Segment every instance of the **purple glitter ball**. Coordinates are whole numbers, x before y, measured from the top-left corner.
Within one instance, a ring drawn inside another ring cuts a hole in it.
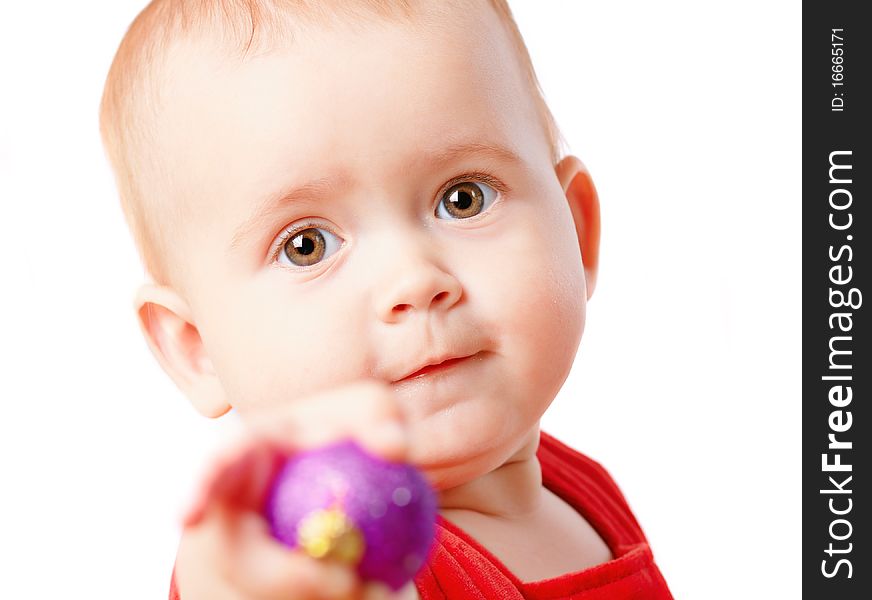
[[[301,549],[314,556],[331,555],[357,563],[357,572],[362,579],[382,581],[397,591],[411,580],[425,562],[434,537],[437,505],[434,492],[419,471],[410,465],[387,462],[366,452],[352,441],[293,455],[283,466],[273,482],[266,504],[266,515],[274,537],[289,547]],[[325,530],[336,531],[338,522],[351,527],[334,546]]]

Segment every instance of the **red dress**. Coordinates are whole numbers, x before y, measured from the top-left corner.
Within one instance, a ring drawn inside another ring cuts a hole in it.
[[[647,540],[614,481],[599,464],[542,432],[537,453],[542,469],[543,485],[576,509],[600,535],[612,551],[613,560],[590,568],[535,582],[522,582],[493,555],[456,525],[438,516],[434,546],[428,561],[414,580],[421,600],[673,600],[668,587],[653,559]],[[180,600],[173,577],[169,600]]]

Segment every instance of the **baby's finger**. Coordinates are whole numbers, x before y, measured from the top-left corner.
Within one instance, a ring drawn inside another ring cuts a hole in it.
[[[405,460],[409,448],[404,418],[394,391],[388,385],[374,381],[361,381],[314,395],[298,402],[292,402],[268,415],[259,415],[251,417],[248,422],[257,434],[262,435],[290,450],[322,446],[343,439],[352,438],[369,450],[389,460]]]
[[[263,519],[254,514],[224,512],[216,522],[216,526],[224,528],[226,534],[220,538],[227,544],[226,555],[233,557],[224,564],[224,576],[235,584],[245,595],[263,600],[292,600],[296,598],[308,598],[328,600],[349,599],[355,596],[359,583],[355,574],[346,566],[330,561],[319,561],[289,549],[276,542],[269,536],[268,527]]]
[[[362,597],[362,600],[392,600],[390,588],[384,584],[376,583],[369,583],[364,586]]]
[[[417,600],[418,598],[414,584],[410,583],[397,592],[392,591],[387,585],[380,583],[369,583],[364,586],[362,600]]]
[[[231,505],[241,510],[260,510],[264,498],[270,484],[281,466],[283,458],[282,454],[269,443],[251,438],[239,441],[215,459],[207,475],[199,486],[183,518],[184,526],[194,525],[201,519],[210,503],[221,502]]]

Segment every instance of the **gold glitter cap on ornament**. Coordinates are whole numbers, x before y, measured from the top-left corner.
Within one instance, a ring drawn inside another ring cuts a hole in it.
[[[364,554],[365,542],[361,532],[339,507],[313,511],[300,521],[297,534],[297,543],[300,548],[313,558],[330,558],[345,564],[356,565]]]

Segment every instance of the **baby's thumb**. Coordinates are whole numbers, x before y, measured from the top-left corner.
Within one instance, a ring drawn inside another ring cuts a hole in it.
[[[182,521],[184,527],[195,525],[202,519],[209,507],[219,503],[234,510],[260,512],[270,485],[283,463],[283,455],[267,442],[247,439],[238,443],[215,460],[195,492],[194,497],[183,515]]]

